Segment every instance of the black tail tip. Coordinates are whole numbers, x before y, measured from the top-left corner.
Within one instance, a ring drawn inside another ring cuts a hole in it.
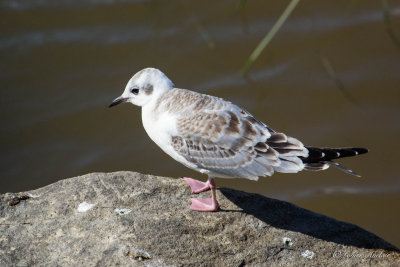
[[[369,152],[369,149],[365,148],[353,148],[351,149],[357,153],[357,155],[364,154]]]

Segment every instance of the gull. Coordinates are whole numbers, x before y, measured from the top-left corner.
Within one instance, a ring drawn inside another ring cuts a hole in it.
[[[217,97],[177,88],[165,74],[156,68],[145,68],[137,73],[129,80],[122,95],[111,102],[109,107],[128,102],[142,108],[142,122],[145,130],[151,139],[166,153],[174,159],[189,168],[209,176],[207,182],[203,182],[187,177],[182,178],[190,186],[192,193],[197,194],[204,191],[211,190],[211,198],[192,198],[190,210],[206,212],[216,211],[220,208],[216,198],[215,177],[224,178],[246,178],[252,180],[258,180],[259,176],[271,176],[274,172],[289,173],[296,173],[302,170],[320,171],[332,166],[353,175],[359,175],[332,160],[367,153],[369,149],[356,147],[344,148],[321,148],[306,146],[295,138],[286,135],[271,128],[244,109],[230,102]]]

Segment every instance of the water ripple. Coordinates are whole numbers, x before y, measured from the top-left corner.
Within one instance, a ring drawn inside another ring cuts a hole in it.
[[[150,0],[82,0],[78,1],[68,0],[60,0],[56,1],[52,0],[26,0],[22,1],[18,0],[11,0],[7,1],[3,1],[0,5],[3,8],[14,10],[27,10],[37,8],[61,8],[82,7],[103,5],[107,5],[119,3],[137,3],[150,2]]]

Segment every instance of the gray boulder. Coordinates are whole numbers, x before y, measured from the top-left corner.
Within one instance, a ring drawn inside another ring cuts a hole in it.
[[[366,231],[355,225],[339,221],[298,207],[289,203],[231,189],[220,188],[217,193],[221,207],[218,213],[201,213],[188,210],[191,194],[189,188],[182,180],[127,172],[111,173],[95,173],[63,180],[39,189],[16,194],[10,193],[0,195],[0,266],[187,266],[284,266],[291,265],[324,266],[351,265],[374,266],[400,266],[400,254],[398,249],[375,235]]]

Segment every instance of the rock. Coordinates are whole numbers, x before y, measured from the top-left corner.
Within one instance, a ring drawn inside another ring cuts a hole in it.
[[[280,265],[335,266],[339,265],[400,266],[400,254],[398,249],[375,235],[352,224],[346,223],[300,208],[289,203],[231,189],[221,188],[217,193],[222,210],[214,213],[201,213],[188,210],[191,194],[189,188],[182,180],[128,172],[96,173],[63,180],[36,190],[15,194],[7,193],[0,196],[0,266],[114,266],[118,265],[129,266],[180,266],[184,265],[201,266],[261,266]]]

